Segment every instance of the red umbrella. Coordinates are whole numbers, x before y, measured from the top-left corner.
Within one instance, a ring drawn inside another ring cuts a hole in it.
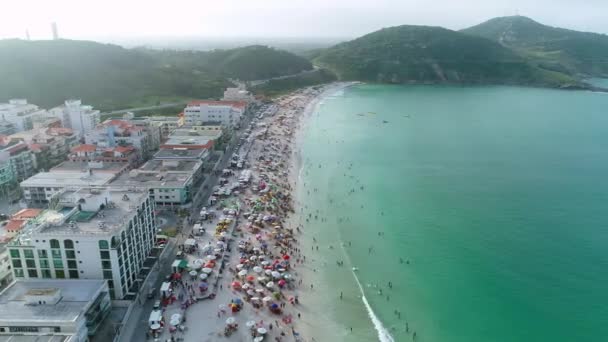
[[[241,287],[241,283],[237,281],[235,281],[231,284],[232,286],[232,287],[236,289],[240,289]]]
[[[283,260],[289,260],[290,258],[290,256],[286,254],[284,255],[283,256]]]
[[[255,277],[252,275],[250,275],[246,277],[246,279],[248,282],[252,282],[255,281]]]

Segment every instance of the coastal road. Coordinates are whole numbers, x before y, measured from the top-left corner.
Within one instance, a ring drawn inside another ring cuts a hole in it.
[[[129,342],[134,341],[146,341],[147,322],[148,317],[152,309],[154,300],[146,300],[141,306],[138,302],[132,312],[131,316],[122,331],[119,341]],[[166,247],[166,251],[152,271],[156,275],[156,279],[151,279],[150,283],[154,285],[157,291],[165,277],[171,273],[171,265],[176,253],[177,246],[184,243],[184,241],[192,231],[192,225],[184,221],[183,227],[178,235],[175,239],[171,239],[170,243]],[[207,188],[200,187],[198,192],[193,198],[193,205],[191,209],[190,217],[194,223],[198,218],[200,209],[208,200],[212,192],[213,187],[218,184],[219,176],[212,171],[207,179],[203,183]],[[227,145],[225,152],[214,170],[222,170],[227,167],[232,155],[237,147],[238,141],[250,123],[253,117],[258,114],[257,111],[245,116],[241,125],[242,128],[234,132],[233,138]],[[147,292],[140,295],[145,301]]]

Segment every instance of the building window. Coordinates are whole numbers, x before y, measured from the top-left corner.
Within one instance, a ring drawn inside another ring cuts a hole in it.
[[[28,258],[33,259],[34,257],[34,255],[33,250],[29,249],[25,249],[23,250],[25,258]]]
[[[108,260],[110,259],[110,255],[109,251],[100,251],[101,259],[108,259]]]
[[[9,332],[26,333],[39,332],[39,327],[18,326],[12,326],[10,327],[9,328]]]
[[[12,261],[13,267],[18,268],[22,267],[22,263],[20,259],[13,259]]]
[[[67,262],[68,268],[73,269],[77,268],[77,264],[75,260],[67,260]]]
[[[13,258],[20,258],[20,251],[17,249],[11,249],[10,252],[10,256]]]
[[[31,259],[26,259],[26,266],[29,268],[36,268],[35,260]]]
[[[78,271],[76,270],[69,270],[69,277],[72,279],[77,279],[79,278]]]
[[[74,248],[74,244],[72,240],[68,239],[67,239],[65,240],[64,241],[64,247],[67,249],[72,249]]]
[[[55,269],[58,269],[63,268],[63,261],[59,259],[53,259],[53,265]]]
[[[39,259],[40,258],[47,258],[48,256],[48,254],[46,250],[39,249],[38,252]]]
[[[104,279],[113,279],[112,271],[106,270],[105,271],[104,269],[103,274]]]
[[[50,247],[55,249],[59,249],[60,247],[59,241],[55,239],[51,239],[50,242]]]
[[[36,278],[38,277],[37,270],[35,269],[28,269],[28,276],[31,278]]]
[[[66,258],[69,259],[74,259],[76,258],[76,254],[74,250],[67,250],[65,251],[66,255]]]
[[[105,269],[111,269],[111,262],[109,261],[102,261],[102,268]]]
[[[43,278],[52,278],[51,271],[48,269],[45,269],[41,270],[42,279]]]
[[[49,268],[49,264],[48,260],[44,259],[39,259],[40,268]]]
[[[99,248],[102,249],[109,249],[109,246],[108,241],[104,240],[99,240]]]
[[[61,332],[61,327],[54,327],[54,332],[57,333]]]
[[[14,273],[15,277],[22,278],[24,277],[24,273],[23,269],[19,269],[15,268],[14,271]]]
[[[56,270],[55,272],[56,278],[60,279],[64,279],[65,277],[65,272],[62,270]]]
[[[61,253],[61,251],[59,250],[51,250],[52,256],[55,259],[60,259],[62,258]]]

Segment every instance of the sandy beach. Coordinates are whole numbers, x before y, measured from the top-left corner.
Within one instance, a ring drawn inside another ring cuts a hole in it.
[[[165,287],[169,291],[161,291],[163,319],[161,327],[153,331],[155,340],[214,341],[221,340],[238,341],[314,341],[312,333],[315,322],[314,310],[301,300],[301,293],[314,291],[314,284],[305,278],[310,271],[306,264],[310,246],[302,245],[301,237],[305,228],[297,224],[294,191],[301,163],[298,158],[298,129],[325,95],[350,85],[350,83],[337,83],[315,89],[307,88],[277,99],[273,112],[252,122],[237,153],[232,156],[232,168],[224,170],[211,202],[204,210],[203,221],[195,225],[192,233],[180,248],[184,257],[182,263],[176,262],[174,275]]]

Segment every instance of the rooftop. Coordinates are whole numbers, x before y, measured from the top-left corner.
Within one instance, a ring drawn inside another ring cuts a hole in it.
[[[106,185],[108,183],[115,177],[115,173],[105,173],[99,172],[91,174],[86,173],[64,172],[52,171],[50,172],[41,172],[21,182],[21,187],[75,187],[98,186]]]
[[[138,169],[141,171],[150,171],[161,172],[165,171],[172,172],[192,172],[197,170],[201,165],[201,161],[191,160],[162,160],[154,159],[147,162]]]
[[[154,159],[160,160],[165,159],[188,159],[201,160],[205,158],[209,154],[207,149],[203,148],[199,149],[184,149],[176,148],[172,149],[168,148],[166,149],[161,149],[154,155]]]
[[[210,148],[213,142],[208,136],[190,135],[170,135],[163,145],[170,145],[175,146],[180,145],[184,145],[184,147],[195,145],[198,146],[205,146],[206,148]]]
[[[229,106],[237,108],[242,109],[246,108],[247,104],[247,102],[243,101],[221,101],[201,100],[195,100],[188,103],[188,106],[199,106],[203,105],[212,106]]]
[[[117,186],[144,188],[164,188],[173,189],[185,187],[191,181],[193,173],[188,171],[174,172],[145,171],[135,170],[131,170],[131,172],[122,175],[112,182],[112,185]]]
[[[96,295],[105,285],[105,280],[77,279],[62,280],[58,279],[32,279],[28,280],[20,280],[13,283],[0,293],[0,325],[5,325],[9,323],[27,323],[38,322],[40,326],[51,324],[55,322],[73,322],[80,316],[91,301],[95,299]],[[40,290],[47,290],[60,291],[61,299],[55,304],[31,305],[26,304],[26,297],[38,295]],[[16,337],[8,341],[22,341]],[[63,341],[59,339],[49,341]]]
[[[66,172],[73,173],[77,172],[86,175],[86,171],[90,169],[94,177],[96,173],[113,174],[117,174],[125,170],[130,165],[126,162],[110,162],[104,161],[92,162],[70,161],[64,161],[51,169],[50,172],[58,172],[62,173]]]
[[[148,191],[142,189],[96,188],[83,188],[62,193],[59,197],[59,205],[64,207],[60,210],[46,210],[35,220],[28,222],[27,226],[23,228],[15,243],[21,245],[29,244],[32,234],[48,234],[52,235],[61,234],[69,235],[84,234],[89,235],[93,234],[112,235],[124,228],[126,222],[135,215],[138,207],[148,196]]]

